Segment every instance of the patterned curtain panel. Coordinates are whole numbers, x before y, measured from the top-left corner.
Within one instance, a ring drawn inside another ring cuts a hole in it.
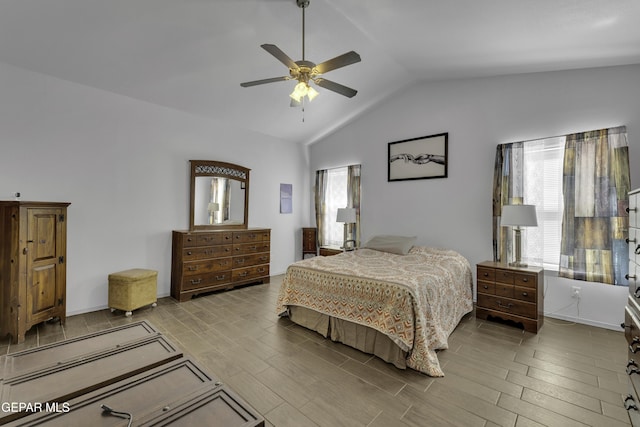
[[[326,215],[326,205],[327,183],[328,170],[319,170],[316,172],[315,191],[315,205],[317,233],[317,242],[318,246],[323,246],[327,245],[327,233],[325,232],[326,226],[324,219]]]
[[[625,276],[628,272],[627,253],[628,249],[625,240],[628,235],[628,192],[630,188],[630,174],[626,126],[568,135],[566,140],[564,156],[563,184],[564,206],[559,276],[579,280],[591,281],[617,285],[629,285]]]
[[[348,167],[348,181],[347,190],[348,206],[352,207],[356,209],[356,223],[353,225],[352,233],[356,242],[356,247],[360,247],[360,187],[361,165],[352,165]]]
[[[493,195],[493,261],[508,263],[512,258],[514,249],[509,228],[500,226],[500,219],[503,205],[523,204],[524,194],[523,180],[524,176],[524,150],[522,141],[508,144],[502,144],[497,146],[494,168]]]

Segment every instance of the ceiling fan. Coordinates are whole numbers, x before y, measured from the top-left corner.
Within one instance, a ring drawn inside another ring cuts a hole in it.
[[[264,84],[290,80],[297,80],[298,82],[290,96],[292,100],[291,106],[300,105],[306,95],[310,102],[319,94],[310,84],[312,82],[321,87],[350,98],[357,94],[356,90],[323,78],[321,75],[333,70],[362,61],[359,55],[354,50],[318,64],[305,60],[305,9],[309,6],[310,0],[296,0],[297,6],[302,9],[302,60],[294,61],[278,47],[272,44],[262,44],[261,47],[289,68],[289,75],[241,83],[241,87],[249,87]]]

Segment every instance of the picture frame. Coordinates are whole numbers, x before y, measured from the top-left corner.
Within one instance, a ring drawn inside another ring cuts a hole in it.
[[[280,214],[292,214],[292,184],[280,183]]]
[[[448,132],[398,141],[388,142],[388,182],[424,179],[443,178],[447,178],[448,174]]]

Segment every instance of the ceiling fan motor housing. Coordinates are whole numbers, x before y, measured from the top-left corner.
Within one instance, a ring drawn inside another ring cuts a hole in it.
[[[297,5],[301,8],[305,8],[309,6],[310,0],[296,0]]]

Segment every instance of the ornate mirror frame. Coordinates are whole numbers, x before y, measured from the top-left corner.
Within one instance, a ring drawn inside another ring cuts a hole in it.
[[[224,162],[203,160],[190,160],[191,178],[190,207],[190,231],[199,230],[228,229],[248,229],[249,193],[250,169],[234,164]],[[196,183],[198,177],[225,178],[240,182],[240,187],[244,192],[244,205],[243,220],[242,224],[238,223],[200,224],[196,222]]]

